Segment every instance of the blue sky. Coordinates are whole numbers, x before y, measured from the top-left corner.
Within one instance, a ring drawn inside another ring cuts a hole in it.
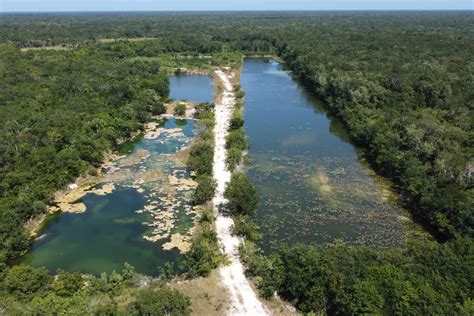
[[[0,0],[0,12],[17,11],[133,11],[188,10],[192,11],[197,10],[369,10],[373,9],[382,10],[473,10],[473,0],[127,0],[23,0]]]

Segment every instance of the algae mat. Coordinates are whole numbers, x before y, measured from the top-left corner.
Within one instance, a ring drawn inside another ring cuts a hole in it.
[[[127,144],[128,152],[108,165],[100,183],[78,201],[86,206],[85,213],[64,213],[52,215],[39,233],[40,237],[34,244],[31,252],[25,256],[25,261],[35,266],[45,266],[52,272],[58,269],[98,274],[104,272],[121,271],[125,262],[134,265],[138,272],[154,275],[158,274],[158,268],[168,261],[177,263],[182,259],[181,252],[186,250],[194,222],[196,213],[191,204],[190,197],[195,185],[190,171],[175,158],[175,154],[190,144],[194,135],[194,122],[172,119],[148,124],[147,133],[133,145]]]

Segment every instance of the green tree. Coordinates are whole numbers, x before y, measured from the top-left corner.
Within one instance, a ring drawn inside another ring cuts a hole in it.
[[[23,300],[27,300],[32,298],[36,294],[44,292],[47,290],[51,283],[52,277],[50,276],[45,268],[34,268],[28,265],[20,264],[9,269],[3,282],[4,287],[7,291],[18,299]]]
[[[186,110],[186,104],[182,103],[178,103],[175,108],[174,111],[174,115],[177,116],[183,116],[185,114]]]
[[[259,200],[255,186],[245,174],[240,172],[234,172],[231,177],[231,180],[226,189],[224,195],[229,201],[229,210],[235,214],[250,215],[255,211],[258,204]]]
[[[193,195],[193,200],[195,204],[200,205],[198,204],[203,204],[211,200],[214,194],[215,188],[216,188],[216,184],[214,180],[211,176],[206,175],[202,175],[197,178],[198,185]]]
[[[82,275],[78,272],[68,272],[60,271],[56,276],[53,283],[53,289],[56,294],[60,296],[71,296],[78,292],[82,288],[83,284]]]
[[[186,255],[180,267],[192,278],[200,276],[206,276],[222,262],[222,257],[219,250],[217,236],[213,228],[207,223],[202,223],[202,232],[194,238],[190,251]]]

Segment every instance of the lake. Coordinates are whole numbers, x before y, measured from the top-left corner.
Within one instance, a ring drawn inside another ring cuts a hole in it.
[[[379,247],[402,246],[409,231],[406,224],[409,220],[399,206],[387,183],[375,175],[349,140],[342,124],[326,114],[322,103],[309,93],[277,62],[264,59],[246,58],[244,64],[240,83],[245,93],[245,129],[250,142],[248,174],[257,186],[261,199],[255,218],[263,234],[260,244],[264,251],[277,250],[282,243],[301,243],[312,244],[331,243],[337,241]]]
[[[170,87],[170,97],[175,100],[184,100],[196,102],[201,103],[207,102],[211,103],[213,100],[213,79],[211,76],[201,75],[174,75],[169,77]]]
[[[92,188],[77,202],[85,205],[86,210],[82,213],[56,213],[49,216],[40,230],[31,250],[23,259],[26,263],[36,266],[45,266],[51,272],[61,269],[67,271],[77,271],[98,275],[103,272],[121,271],[125,262],[134,266],[138,272],[150,275],[156,275],[165,262],[173,262],[176,269],[183,257],[180,250],[189,247],[195,219],[196,211],[191,202],[191,195],[196,186],[191,172],[180,159],[179,151],[190,144],[195,134],[195,120],[176,120],[172,118],[148,122],[153,127],[152,131],[121,146],[122,155],[105,168],[104,173],[96,187]],[[213,88],[211,77],[207,76],[171,76],[171,93],[174,98],[185,99],[196,102],[212,101]],[[100,192],[104,185],[113,185],[114,189],[110,192]]]

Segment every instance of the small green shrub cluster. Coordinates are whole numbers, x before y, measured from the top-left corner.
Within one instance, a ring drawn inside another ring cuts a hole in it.
[[[214,115],[213,111],[214,107],[214,104],[206,102],[202,103],[200,103],[195,106],[195,111],[194,116],[195,118],[200,120],[209,119],[213,120],[214,119]]]
[[[213,160],[214,152],[214,136],[213,131],[214,123],[213,104],[205,103],[201,103],[196,106],[196,111],[195,116],[198,121],[196,128],[197,134],[190,151],[190,156],[188,160],[188,166],[196,172],[196,179],[198,185],[193,195],[193,200],[196,205],[203,204],[211,200],[214,194],[215,188],[215,182],[212,177]]]
[[[218,244],[218,239],[215,231],[213,227],[214,217],[211,209],[205,209],[202,214],[200,224],[201,231],[198,235],[194,237],[190,251],[185,256],[185,258],[181,265],[181,269],[191,278],[202,276],[206,276],[224,260],[220,252]]]
[[[243,129],[244,121],[242,113],[242,109],[243,103],[241,100],[238,100],[235,105],[232,117],[229,126],[229,133],[226,139],[227,157],[226,161],[228,166],[229,170],[233,171],[238,166],[242,159],[243,153],[248,147],[248,143],[247,138]],[[236,88],[240,90],[240,86]]]
[[[242,99],[245,95],[245,93],[241,88],[240,84],[237,84],[234,86],[235,96],[237,99]]]
[[[212,169],[214,150],[214,136],[213,132],[214,122],[213,104],[205,103],[201,103],[196,106],[195,118],[198,119],[197,128],[197,136],[192,146],[188,163],[191,168],[196,171],[196,179],[198,185],[193,195],[194,204],[201,205],[211,200],[214,195],[216,185],[212,175]],[[185,258],[181,265],[181,269],[186,272],[188,277],[206,276],[222,262],[222,256],[219,249],[217,236],[213,228],[214,217],[211,209],[203,209],[200,221],[200,232],[194,237],[190,251],[185,256]]]
[[[190,307],[191,303],[190,299],[179,292],[178,291],[166,288],[159,288],[157,289],[146,289],[139,292],[134,306],[139,315],[156,315],[183,316],[190,315],[191,311]]]
[[[248,177],[244,173],[240,172],[234,172],[232,175],[231,180],[226,189],[224,193],[225,198],[229,199],[229,208],[230,212],[234,215],[250,215],[254,213],[258,204],[259,200],[255,186]]]
[[[186,104],[182,103],[178,103],[175,108],[174,111],[174,115],[177,116],[181,116],[185,115],[186,109]]]
[[[233,233],[236,235],[242,236],[246,238],[246,240],[253,241],[259,240],[262,236],[259,232],[259,227],[251,217],[247,215],[238,215],[234,217],[234,222]]]
[[[7,315],[115,315],[124,313],[128,315],[189,315],[190,302],[188,298],[179,292],[169,289],[161,282],[152,282],[150,286],[143,288],[140,284],[139,280],[141,276],[135,273],[134,267],[126,263],[121,273],[112,272],[111,274],[102,273],[100,277],[76,272],[70,272],[58,271],[53,278],[45,268],[36,268],[23,264],[14,266],[4,272],[0,277],[0,310]],[[130,303],[119,308],[116,303],[122,295],[126,296]]]

